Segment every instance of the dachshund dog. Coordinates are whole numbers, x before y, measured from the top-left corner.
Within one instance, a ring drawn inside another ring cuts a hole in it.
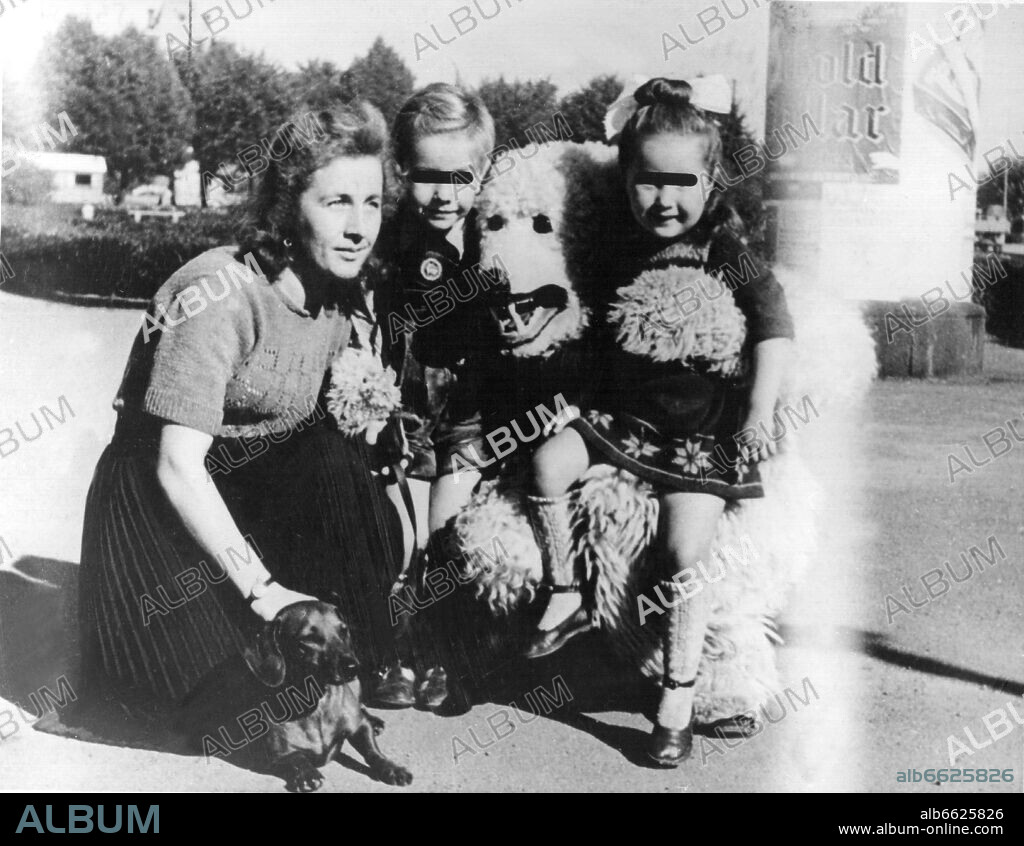
[[[411,772],[382,755],[375,737],[383,730],[384,722],[368,713],[362,705],[357,659],[353,653],[348,628],[335,606],[317,601],[303,601],[284,607],[256,638],[255,647],[246,650],[244,657],[226,662],[186,700],[187,733],[202,744],[204,753],[227,757],[238,753],[238,763],[281,776],[291,792],[314,792],[321,787],[324,779],[318,768],[337,757],[346,739],[364,759],[373,777],[388,784],[404,786],[412,782]]]

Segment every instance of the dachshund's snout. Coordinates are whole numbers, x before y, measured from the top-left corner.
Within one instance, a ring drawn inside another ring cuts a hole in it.
[[[345,684],[354,680],[357,676],[360,668],[360,664],[358,660],[352,652],[348,650],[339,650],[338,654],[333,656],[330,683],[333,684]]]

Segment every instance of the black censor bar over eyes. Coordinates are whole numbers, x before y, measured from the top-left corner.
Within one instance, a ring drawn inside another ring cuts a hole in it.
[[[696,174],[682,172],[640,171],[636,178],[636,183],[661,187],[668,185],[672,185],[684,187],[692,187],[698,184],[698,178]]]
[[[474,177],[471,171],[465,170],[450,171],[429,169],[414,169],[408,177],[412,182],[420,184],[459,184],[468,185],[473,183]]]

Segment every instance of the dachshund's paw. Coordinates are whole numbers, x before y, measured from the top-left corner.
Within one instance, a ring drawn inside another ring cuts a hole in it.
[[[375,777],[386,784],[398,786],[406,786],[412,783],[413,777],[410,771],[391,761],[383,761],[375,768],[374,773]]]
[[[374,736],[378,736],[383,733],[386,724],[384,720],[367,712],[364,711],[364,718],[371,728]]]
[[[297,766],[294,771],[286,777],[286,788],[292,792],[307,793],[315,792],[323,785],[324,779],[320,771],[310,764],[307,763],[301,766]]]

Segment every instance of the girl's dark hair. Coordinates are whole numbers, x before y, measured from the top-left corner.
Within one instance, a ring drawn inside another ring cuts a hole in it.
[[[299,199],[308,187],[314,172],[338,158],[370,156],[380,159],[385,183],[385,194],[389,193],[392,168],[388,158],[389,141],[386,122],[380,112],[369,103],[359,102],[351,105],[296,115],[279,128],[270,149],[279,149],[283,140],[290,152],[278,160],[271,158],[249,210],[239,238],[241,253],[253,252],[261,269],[272,280],[289,264],[284,239],[298,240]]]
[[[697,176],[702,191],[706,185],[711,185],[704,213],[687,237],[696,240],[704,239],[721,227],[727,227],[739,236],[743,234],[743,223],[729,201],[717,178],[719,173],[725,172],[722,137],[716,119],[690,102],[691,87],[686,81],[663,78],[655,78],[646,82],[633,93],[639,107],[622,129],[618,142],[618,158],[621,172],[624,176],[636,156],[643,139],[657,134],[702,135],[706,140],[705,173]]]

